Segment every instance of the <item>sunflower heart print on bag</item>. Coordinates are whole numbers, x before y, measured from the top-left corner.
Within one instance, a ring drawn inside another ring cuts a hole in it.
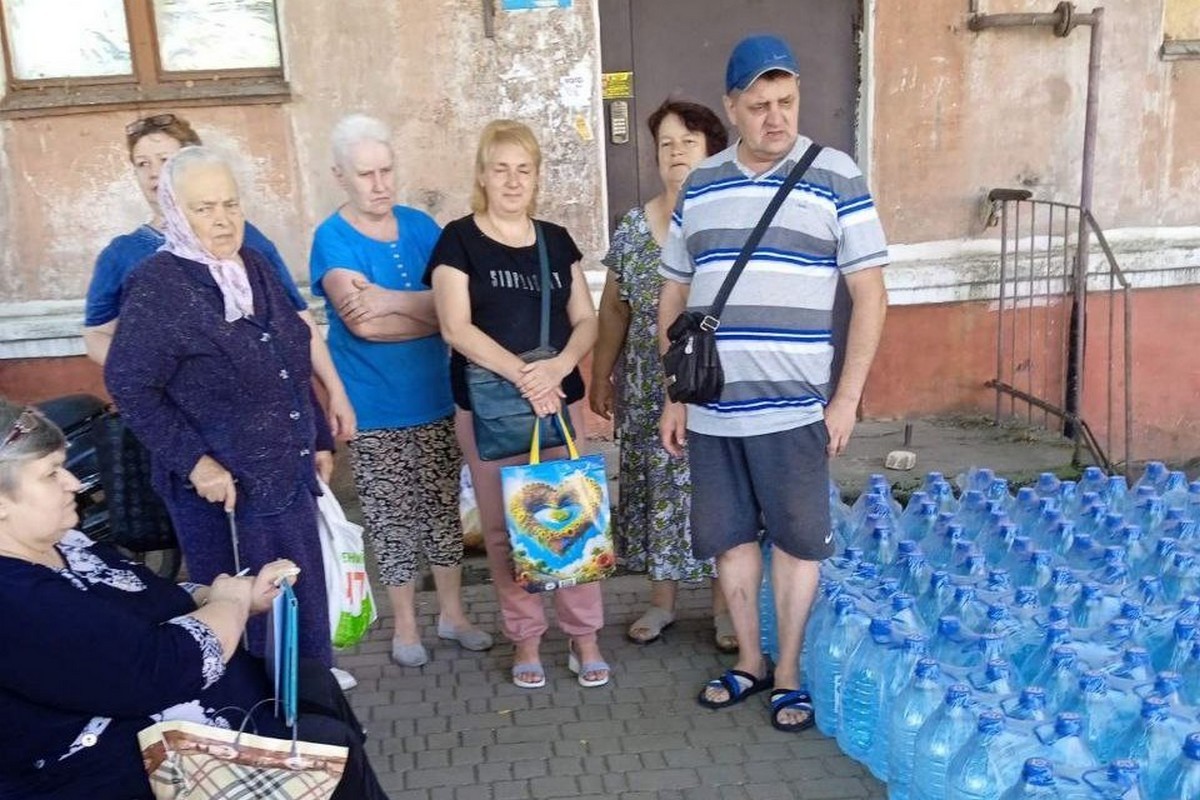
[[[528,592],[548,591],[603,579],[614,573],[616,562],[611,531],[611,518],[605,463],[602,455],[592,454],[567,459],[538,463],[532,457],[530,465],[501,467],[501,472],[506,521],[512,552],[515,581]]]

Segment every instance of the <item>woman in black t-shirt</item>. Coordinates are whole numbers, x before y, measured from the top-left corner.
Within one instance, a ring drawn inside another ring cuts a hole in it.
[[[432,255],[425,283],[432,286],[443,338],[452,346],[451,375],[458,438],[473,478],[490,570],[502,610],[503,630],[516,647],[512,679],[521,689],[545,686],[545,672],[539,656],[540,641],[547,628],[542,598],[516,585],[502,502],[500,466],[525,462],[523,457],[483,462],[476,447],[465,373],[468,360],[500,375],[517,385],[540,417],[567,409],[577,432],[584,429],[583,404],[584,388],[577,364],[593,347],[598,323],[580,263],[582,255],[564,227],[538,221],[547,248],[551,279],[550,346],[559,352],[555,357],[527,363],[518,355],[538,347],[540,328],[540,267],[532,215],[536,202],[541,155],[536,138],[527,126],[505,119],[487,124],[478,146],[471,214],[446,225]],[[598,648],[597,633],[604,623],[600,584],[590,583],[553,592],[559,626],[571,639],[570,649],[581,686],[589,687],[607,684],[610,672]],[[546,452],[546,459],[565,457],[564,449]]]

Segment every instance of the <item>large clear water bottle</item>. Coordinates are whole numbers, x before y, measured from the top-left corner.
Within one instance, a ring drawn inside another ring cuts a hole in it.
[[[1167,670],[1182,673],[1190,658],[1196,635],[1197,625],[1195,619],[1183,618],[1177,618],[1174,624],[1172,637],[1161,643],[1151,654],[1152,663],[1155,669],[1159,671]]]
[[[985,629],[987,619],[986,615],[987,607],[978,599],[976,590],[973,585],[965,584],[956,587],[950,604],[943,612],[943,616],[953,616],[958,618],[961,624],[973,632],[978,633]]]
[[[939,661],[945,670],[956,668],[964,670],[970,667],[976,656],[973,645],[974,639],[973,635],[966,631],[957,617],[947,615],[939,618],[936,631],[930,643],[930,654]]]
[[[888,747],[888,800],[909,800],[914,764],[916,737],[921,727],[942,703],[942,690],[940,684],[940,670],[937,660],[928,657],[918,660],[911,680],[893,704],[889,722]]]
[[[1200,800],[1200,732],[1187,735],[1180,754],[1166,769],[1160,779],[1153,797],[1174,800]]]
[[[1102,492],[1107,484],[1107,476],[1101,468],[1097,466],[1089,466],[1084,469],[1079,485],[1081,492],[1089,492],[1098,493]]]
[[[1015,697],[1009,698],[1001,703],[1001,708],[1005,716],[1018,721],[1035,723],[1047,721],[1050,717],[1047,707],[1045,690],[1039,686],[1027,686]]]
[[[805,680],[805,685],[811,688],[814,671],[814,657],[826,644],[831,622],[835,617],[835,599],[842,594],[842,584],[833,580],[822,579],[819,584],[819,599],[810,615],[805,632],[801,660],[801,667]]]
[[[1168,600],[1177,601],[1182,597],[1200,592],[1200,564],[1192,553],[1180,551],[1173,554],[1170,564],[1163,576],[1163,582],[1164,594]]]
[[[1133,488],[1135,492],[1143,486],[1147,486],[1154,490],[1155,493],[1161,494],[1162,489],[1165,484],[1169,474],[1169,470],[1163,462],[1157,461],[1148,461],[1145,466],[1142,474],[1135,483]]]
[[[843,668],[843,691],[840,720],[837,733],[837,742],[842,751],[856,760],[865,763],[874,743],[880,707],[880,694],[885,678],[887,665],[892,659],[894,649],[891,620],[884,616],[871,619],[867,636],[863,637],[849,656]]]
[[[950,575],[946,570],[936,569],[930,573],[929,585],[924,593],[918,597],[917,606],[918,611],[928,627],[933,629],[953,598],[954,588]]]
[[[1110,689],[1109,678],[1103,671],[1092,670],[1083,674],[1079,680],[1079,693],[1068,704],[1066,710],[1078,713],[1083,721],[1083,738],[1101,763],[1106,763],[1116,756],[1118,738],[1128,728],[1137,712],[1136,698],[1131,693],[1116,689]]]
[[[1070,646],[1059,646],[1052,651],[1050,660],[1031,680],[1032,685],[1042,687],[1045,693],[1046,707],[1050,713],[1056,713],[1062,709],[1078,689],[1078,658],[1076,650]]]
[[[891,716],[895,700],[909,684],[914,675],[917,662],[926,655],[927,641],[925,635],[907,635],[901,646],[891,651],[891,658],[885,662],[879,696],[879,708],[875,723],[875,735],[866,763],[872,774],[881,781],[890,781],[889,763]]]
[[[1172,722],[1167,702],[1162,698],[1152,695],[1143,699],[1141,712],[1138,718],[1116,745],[1115,750],[1119,755],[1132,759],[1142,766],[1139,782],[1143,797],[1154,798],[1153,790],[1179,750],[1182,740],[1181,730]]]
[[[1083,796],[1090,800],[1159,800],[1153,796],[1141,794],[1139,780],[1140,768],[1138,762],[1130,759],[1117,759],[1108,764],[1106,768],[1085,772],[1082,777],[1082,783],[1090,793]]]
[[[920,765],[920,769],[914,769],[910,795],[910,800],[946,800],[946,775],[950,760],[971,736],[975,728],[975,719],[970,707],[970,688],[964,684],[952,684],[946,691],[943,703],[926,721],[917,734],[914,749],[914,764]]]
[[[1116,604],[1115,598],[1109,598],[1110,602],[1106,603],[1106,595],[1102,586],[1098,583],[1089,581],[1081,584],[1079,593],[1073,603],[1070,619],[1071,625],[1080,628],[1092,630],[1099,628],[1107,619],[1108,615],[1106,609]]]
[[[1025,646],[1015,654],[1014,661],[1024,683],[1028,684],[1047,661],[1055,648],[1067,644],[1070,638],[1070,630],[1069,625],[1064,619],[1050,623],[1045,627],[1041,642],[1031,649]]]
[[[868,623],[867,618],[859,612],[854,597],[844,594],[834,599],[835,611],[822,645],[811,657],[812,671],[809,683],[813,699],[817,728],[826,736],[835,736],[840,725],[841,698],[843,669],[847,657],[852,649],[862,638]]]
[[[1190,658],[1181,673],[1182,680],[1180,693],[1184,701],[1190,705],[1200,705],[1200,640],[1193,645]]]
[[[1064,711],[1057,715],[1053,724],[1038,726],[1035,732],[1040,742],[1044,745],[1047,757],[1062,771],[1068,771],[1074,773],[1099,767],[1101,763],[1087,742],[1084,732],[1084,718],[1077,712]]]
[[[1017,691],[1018,687],[1015,680],[1015,671],[1007,659],[995,658],[988,661],[982,668],[972,671],[968,679],[971,685],[979,695],[991,695],[998,699],[1007,697]]]
[[[982,800],[995,798],[1019,780],[1024,762],[1040,754],[1041,745],[1026,728],[1009,722],[997,709],[987,709],[979,713],[976,735],[963,745],[949,764],[947,771],[947,800]]]
[[[1066,795],[1060,793],[1055,778],[1055,771],[1051,762],[1046,758],[1035,757],[1025,760],[1020,781],[1002,794],[999,800],[1066,800]]]

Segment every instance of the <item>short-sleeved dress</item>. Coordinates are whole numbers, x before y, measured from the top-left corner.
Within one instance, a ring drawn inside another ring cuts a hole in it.
[[[629,210],[614,232],[610,248],[602,263],[613,272],[621,299],[631,307],[630,323],[622,355],[615,371],[617,397],[615,431],[620,443],[620,489],[615,529],[619,557],[629,570],[648,572],[653,580],[697,581],[715,575],[712,562],[694,559],[689,532],[690,476],[687,459],[672,459],[660,444],[659,419],[665,398],[657,342],[657,306],[663,280],[658,273],[662,250],[652,236],[644,208],[638,207]]]

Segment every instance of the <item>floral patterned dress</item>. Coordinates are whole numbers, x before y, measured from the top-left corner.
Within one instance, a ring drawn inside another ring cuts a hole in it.
[[[662,279],[658,273],[662,253],[650,230],[645,210],[638,206],[627,213],[614,232],[609,252],[601,262],[613,272],[621,298],[630,308],[630,322],[622,354],[615,371],[616,395],[615,431],[620,443],[619,500],[614,525],[618,556],[627,569],[648,573],[653,580],[697,581],[715,575],[712,561],[699,561],[692,555],[688,521],[690,504],[690,473],[686,459],[672,459],[660,444],[659,423],[664,393],[657,343],[657,308]]]

